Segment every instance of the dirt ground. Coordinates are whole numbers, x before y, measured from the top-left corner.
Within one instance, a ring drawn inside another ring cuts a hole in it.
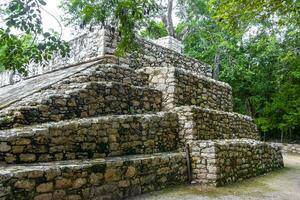
[[[206,187],[194,185],[186,185],[174,187],[173,188],[147,194],[132,198],[129,200],[180,200],[208,200],[212,199],[221,200],[267,200],[300,200],[300,155],[293,155],[289,154],[284,156],[285,168],[280,170],[275,171],[263,176],[257,177],[222,187],[215,188],[211,187]]]

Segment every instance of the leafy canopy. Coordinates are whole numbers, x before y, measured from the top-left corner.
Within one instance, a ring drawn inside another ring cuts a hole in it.
[[[6,3],[0,4],[0,18],[3,23],[0,28],[0,70],[10,70],[25,74],[27,73],[26,68],[31,62],[38,63],[49,60],[55,52],[59,52],[63,57],[67,55],[69,49],[67,43],[61,40],[58,34],[54,32],[44,32],[42,26],[41,11],[46,4],[44,0],[11,0]]]
[[[211,13],[211,18],[215,21],[216,25],[222,28],[222,33],[226,32],[231,38],[236,38],[238,42],[233,42],[234,52],[227,49],[222,59],[223,70],[221,72],[222,79],[228,82],[232,85],[235,99],[235,110],[243,112],[252,115],[256,120],[261,130],[274,135],[278,132],[292,132],[299,136],[300,94],[299,86],[300,84],[300,54],[299,50],[300,32],[299,26],[300,12],[300,1],[290,0],[285,1],[277,0],[270,0],[266,1],[256,0],[209,0],[209,10]],[[250,30],[256,30],[255,34],[249,35]],[[226,38],[223,41],[233,41]],[[230,62],[226,60],[230,57]]]
[[[157,10],[157,3],[153,0],[62,0],[61,4],[62,8],[66,11],[66,18],[67,24],[72,25],[79,26],[82,28],[86,27],[101,26],[109,26],[117,28],[121,35],[122,35],[121,40],[118,45],[118,53],[119,55],[123,54],[125,50],[134,47],[135,27],[140,23],[144,23],[147,21],[147,17]]]
[[[180,16],[180,26],[184,26],[181,31],[187,27],[192,30],[184,40],[185,48],[185,53],[193,57],[209,63],[214,67],[219,64],[221,68],[220,73],[220,80],[227,82],[232,86],[234,101],[234,111],[250,115],[255,119],[261,131],[267,133],[268,137],[275,137],[277,133],[290,131],[296,137],[300,138],[299,132],[300,100],[300,54],[299,50],[300,32],[298,24],[300,18],[298,10],[295,7],[299,5],[299,1],[294,1],[287,6],[288,0],[279,5],[278,1],[256,1],[222,0],[218,1],[192,0],[181,1],[182,9],[185,13]],[[256,31],[252,34],[248,34],[251,29]],[[265,12],[260,12],[262,8]]]
[[[276,24],[277,26],[289,24],[294,24],[298,26],[300,25],[300,1],[298,0],[210,0],[210,10],[214,10],[214,18],[220,22],[224,25],[231,29],[244,29],[251,25],[258,23],[268,23],[274,25]]]

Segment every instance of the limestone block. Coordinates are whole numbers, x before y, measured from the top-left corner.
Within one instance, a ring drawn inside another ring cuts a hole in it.
[[[1,142],[0,145],[0,152],[7,152],[11,150],[11,146],[6,143],[8,142]]]
[[[36,191],[37,189],[37,192],[41,193],[48,192],[52,192],[53,190],[53,183],[51,182],[47,182],[49,183],[43,183],[37,186]]]

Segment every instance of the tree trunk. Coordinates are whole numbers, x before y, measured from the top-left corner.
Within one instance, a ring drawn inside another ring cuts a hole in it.
[[[249,97],[246,97],[245,102],[246,112],[247,110],[248,115],[249,115],[253,118],[255,118],[256,114],[256,112],[255,108],[252,104]]]
[[[220,64],[220,54],[217,52],[215,55],[214,60],[214,64],[213,75],[213,79],[218,80],[219,80],[219,74],[221,65]]]
[[[173,23],[172,17],[173,5],[173,0],[168,0],[167,11],[167,27],[168,35],[174,37],[175,37],[175,33]]]
[[[16,73],[14,70],[10,75],[9,80],[9,84],[13,84],[14,82],[14,77]]]

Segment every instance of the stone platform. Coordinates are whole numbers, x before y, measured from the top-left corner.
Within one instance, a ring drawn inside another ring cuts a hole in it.
[[[0,191],[1,199],[11,199],[26,200],[31,199],[40,200],[63,199],[122,199],[126,197],[133,196],[155,190],[159,190],[171,185],[175,185],[186,182],[187,179],[184,153],[158,153],[160,154],[126,156],[103,159],[81,160],[33,164],[27,165],[13,165],[6,167],[0,167],[1,190]]]
[[[71,84],[66,87],[57,89],[52,88],[43,90],[19,101],[2,110],[0,117],[0,129],[45,122],[53,121],[57,121],[79,117],[84,117],[111,114],[129,114],[151,112],[156,112],[160,110],[161,106],[161,92],[153,89],[114,82],[87,82],[85,83],[81,83]]]
[[[165,108],[170,109],[180,106],[191,105],[196,105],[204,108],[208,108],[225,111],[231,112],[233,108],[232,101],[232,90],[230,86],[226,83],[214,80],[213,79],[200,74],[194,72],[190,70],[187,70],[175,67],[148,67],[138,70],[145,73],[149,75],[150,86],[151,86],[163,92],[163,104]]]
[[[204,140],[227,139],[232,139],[243,138],[254,139],[258,140],[259,138],[258,131],[256,125],[251,117],[232,112],[227,112],[204,108],[196,106],[183,106],[175,108],[176,113],[178,113],[180,125],[180,138],[182,138],[184,143],[188,140]]]
[[[41,69],[42,76],[37,74],[18,83],[0,88],[0,129],[0,199],[48,200],[53,199],[120,199],[160,189],[186,183],[191,175],[193,182],[218,186],[252,177],[283,167],[283,163],[280,149],[260,141],[258,131],[253,118],[233,112],[231,88],[228,84],[211,79],[211,69],[205,64],[153,43],[139,39],[140,51],[127,53],[121,59],[113,56],[119,35],[110,30],[103,30],[95,35],[73,41],[70,61],[56,58],[45,74]],[[87,49],[86,56],[79,50]],[[185,152],[189,146],[189,153]],[[75,44],[84,44],[82,47]],[[92,48],[88,45],[97,45]]]
[[[225,139],[227,140],[198,141],[196,140],[191,143],[193,169],[193,178],[194,182],[219,186],[264,174],[267,172],[283,167],[283,158],[279,147],[269,145],[269,144],[255,140],[245,139]]]
[[[31,126],[0,131],[0,162],[9,163],[27,163],[79,159],[96,158],[117,156],[139,154],[147,154],[177,150],[178,126],[177,114],[161,112],[156,114],[130,115],[116,115],[100,117],[79,119],[74,120],[48,123]]]

